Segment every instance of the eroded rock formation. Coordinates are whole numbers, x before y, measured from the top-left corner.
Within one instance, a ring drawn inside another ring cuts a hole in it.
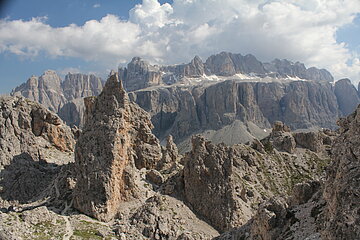
[[[256,212],[259,204],[265,200],[280,195],[285,196],[291,193],[295,185],[307,180],[318,180],[325,175],[325,168],[329,160],[323,155],[319,155],[308,150],[295,149],[296,144],[294,140],[292,154],[286,153],[287,149],[282,149],[281,152],[269,150],[269,146],[260,146],[261,142],[248,146],[241,144],[230,147],[221,144],[215,145],[196,135],[193,139],[192,151],[184,156],[184,199],[195,211],[220,232],[245,224]],[[277,123],[274,132],[284,131],[285,126],[281,123]],[[285,132],[291,136],[291,132]],[[254,150],[252,146],[257,146]]]
[[[336,138],[332,149],[333,161],[329,169],[327,179],[325,183],[324,198],[327,203],[325,209],[325,215],[324,224],[325,228],[323,232],[324,239],[357,239],[360,233],[360,203],[359,199],[360,193],[360,145],[360,106],[356,111],[347,117],[339,121],[340,131],[340,136]]]
[[[340,131],[340,135],[336,137],[332,146],[332,163],[328,166],[326,179],[323,183],[314,181],[295,185],[292,195],[287,202],[282,201],[275,198],[268,201],[260,206],[257,212],[251,220],[241,227],[225,233],[216,238],[217,240],[238,239],[293,239],[297,240],[304,239],[357,239],[360,233],[360,215],[359,211],[360,207],[359,198],[360,193],[359,184],[359,174],[360,158],[359,143],[360,106],[356,111],[347,117],[339,120]],[[307,138],[316,139],[316,135],[303,135]]]
[[[46,146],[50,147],[54,147],[61,151],[65,151],[72,152],[74,148],[75,143],[73,135],[69,127],[65,125],[57,115],[43,107],[42,105],[21,97],[0,97],[0,104],[0,168],[10,163],[14,156],[22,154],[28,154],[32,159],[37,160],[41,159],[44,150],[42,148]]]
[[[112,74],[106,83],[103,91],[98,97],[94,97],[85,102],[86,108],[86,120],[84,128],[76,146],[75,157],[75,161],[77,173],[77,181],[74,193],[74,205],[78,210],[103,221],[107,221],[111,219],[116,215],[120,203],[130,199],[137,195],[137,187],[134,181],[133,173],[135,169],[147,168],[149,169],[154,168],[161,157],[161,149],[158,141],[151,131],[152,125],[146,112],[128,100],[127,94],[118,79],[117,74]]]
[[[39,77],[33,76],[25,83],[15,88],[10,94],[14,96],[23,96],[29,99],[40,103],[47,108],[58,114],[69,126],[81,126],[84,108],[83,102],[82,98],[90,96],[97,96],[102,91],[103,85],[102,79],[91,74],[89,75],[77,73],[77,74],[68,73],[65,77],[64,81],[61,81],[61,79],[55,71],[49,70]]]
[[[268,129],[275,121],[280,120],[289,126],[292,130],[323,127],[332,129],[336,128],[336,121],[340,113],[332,86],[328,83],[298,81],[289,83],[239,82],[235,80],[230,80],[208,86],[204,85],[189,87],[176,87],[149,89],[141,90],[129,93],[129,98],[150,113],[154,127],[154,133],[162,140],[170,133],[177,144],[195,133],[201,133],[211,130],[218,139],[226,138],[230,141],[221,140],[228,144],[243,143],[251,140],[255,137],[262,138],[269,134],[263,130]]]

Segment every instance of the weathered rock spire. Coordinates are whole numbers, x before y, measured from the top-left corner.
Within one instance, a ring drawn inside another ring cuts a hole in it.
[[[76,146],[75,155],[75,163],[77,175],[77,183],[74,192],[74,205],[78,210],[103,221],[109,221],[115,216],[121,202],[126,201],[137,195],[137,186],[133,181],[133,177],[135,166],[139,168],[141,167],[150,168],[154,167],[161,156],[161,150],[159,142],[151,132],[152,125],[147,113],[135,104],[128,101],[127,94],[119,81],[116,73],[112,73],[104,87],[103,92],[97,97],[87,98],[85,105],[87,106],[85,126]]]

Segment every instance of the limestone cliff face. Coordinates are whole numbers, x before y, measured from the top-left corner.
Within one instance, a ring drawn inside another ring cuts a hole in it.
[[[334,159],[329,169],[327,179],[325,183],[325,189],[323,195],[327,203],[325,209],[325,216],[324,223],[325,229],[323,232],[324,239],[357,239],[360,233],[360,203],[359,199],[360,193],[360,180],[359,176],[360,172],[360,112],[359,106],[354,113],[339,121],[340,129],[340,135],[335,141],[333,145],[332,152]]]
[[[70,101],[74,99],[91,96],[96,96],[100,94],[102,90],[103,86],[103,83],[101,79],[92,74],[88,75],[78,73],[74,74],[70,73],[66,75],[64,80],[61,84],[62,90],[65,97],[67,101]]]
[[[126,93],[118,79],[117,74],[112,74],[106,83],[102,93],[97,97],[90,98],[85,101],[86,109],[86,116],[84,129],[76,145],[75,158],[75,162],[77,173],[77,181],[74,193],[74,205],[78,210],[103,221],[107,221],[113,218],[116,214],[120,203],[130,199],[137,195],[137,188],[132,176],[135,168],[154,168],[161,157],[161,149],[158,141],[151,131],[152,125],[146,112],[144,111],[135,104],[129,102]]]
[[[128,91],[131,91],[144,88],[155,85],[159,85],[161,82],[161,73],[158,67],[150,65],[149,63],[138,57],[134,57],[131,62],[127,66],[127,68],[119,68],[119,77],[121,81],[123,81],[125,89]]]
[[[168,134],[173,135],[176,142],[178,142],[194,133],[212,129],[218,130],[238,120],[242,122],[252,122],[260,128],[269,128],[275,121],[280,120],[294,130],[296,129],[316,127],[335,128],[335,124],[340,112],[332,85],[327,83],[298,81],[286,83],[239,82],[235,80],[230,80],[207,86],[157,88],[152,90],[141,90],[129,93],[129,97],[152,115],[152,121],[155,127],[154,132],[161,140]]]
[[[297,77],[303,79],[307,79],[317,81],[321,81],[332,82],[335,80],[334,79],[330,73],[325,69],[318,69],[314,67],[307,69],[303,63],[298,62],[294,63],[285,59],[281,60],[280,59],[276,59],[269,63],[265,63],[264,66],[267,71],[271,73],[275,76],[282,77]]]
[[[55,71],[49,70],[39,77],[33,76],[25,83],[14,89],[10,94],[14,96],[23,96],[29,99],[40,103],[47,108],[60,115],[60,116],[68,125],[73,126],[73,125],[80,126],[83,110],[83,105],[80,101],[75,99],[91,96],[97,96],[101,92],[103,85],[102,79],[93,75],[77,74],[67,74],[64,81],[62,81]]]
[[[72,134],[70,128],[66,126],[56,114],[46,109],[41,105],[37,103],[21,97],[1,97],[0,100],[0,157],[0,168],[10,163],[15,156],[22,154],[26,154],[34,160],[41,160],[42,158],[43,151],[42,147],[48,146],[48,149],[51,145],[61,151],[73,151],[75,142]]]
[[[265,74],[266,71],[262,63],[256,59],[253,55],[249,54],[243,57],[241,54],[234,54],[226,52],[222,52],[215,55],[210,56],[206,61],[205,65],[209,73],[221,76],[231,76],[237,73],[248,73]]]
[[[19,96],[23,96],[31,100],[38,102],[42,104],[46,107],[55,112],[57,112],[65,102],[66,100],[62,92],[61,87],[61,78],[57,75],[55,71],[48,70],[44,74],[39,77],[33,76],[25,83],[16,88],[12,91],[11,95]]]
[[[85,111],[84,98],[78,98],[70,101],[64,104],[62,108],[59,110],[58,114],[60,118],[64,120],[66,124],[72,127],[75,126],[82,128],[84,123],[84,113]]]
[[[360,102],[360,97],[359,99],[358,93],[356,89],[353,85],[349,79],[340,79],[342,80],[338,80],[335,84],[335,95],[336,95],[339,107],[343,116],[346,116],[352,113]]]

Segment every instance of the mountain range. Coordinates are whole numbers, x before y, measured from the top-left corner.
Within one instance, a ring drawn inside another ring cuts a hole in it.
[[[333,83],[334,79],[326,69],[306,68],[302,63],[276,59],[269,63],[263,63],[259,61],[251,54],[245,55],[222,52],[211,56],[204,62],[197,56],[190,63],[167,66],[152,65],[138,57],[134,57],[127,67],[118,69],[118,75],[128,93],[131,100],[150,113],[155,135],[163,142],[170,133],[182,151],[190,149],[190,136],[196,133],[200,133],[216,143],[224,142],[228,144],[243,143],[251,140],[255,137],[260,138],[269,135],[269,129],[275,121],[279,120],[290,126],[291,130],[303,129],[336,128],[336,122],[339,117],[349,115],[360,102],[359,93],[349,79],[342,79]],[[55,71],[46,71],[42,76],[38,77],[33,76],[25,83],[13,90],[11,96],[20,95],[40,103],[49,109],[57,113],[68,125],[82,127],[85,108],[83,98],[89,96],[97,96],[102,90],[104,83],[101,79],[93,75],[77,74],[68,73],[62,81]]]

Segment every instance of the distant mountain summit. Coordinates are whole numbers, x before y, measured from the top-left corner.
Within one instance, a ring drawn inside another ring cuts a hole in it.
[[[47,108],[59,114],[62,119],[69,125],[80,125],[81,120],[78,115],[79,112],[83,112],[84,105],[81,98],[91,96],[95,96],[99,95],[103,88],[104,83],[102,79],[92,74],[88,75],[79,73],[68,73],[65,77],[64,81],[62,81],[58,74],[52,70],[47,70],[40,77],[34,76],[30,77],[27,82],[22,84],[14,89],[10,94],[13,96],[23,96],[29,99],[40,103]]]
[[[240,54],[235,54],[227,52],[223,52],[210,56],[204,63],[197,55],[189,64],[183,64],[164,66],[151,65],[147,61],[135,56],[126,68],[119,68],[119,77],[123,80],[125,88],[129,91],[132,91],[144,88],[163,84],[168,85],[185,82],[190,78],[195,78],[197,82],[202,80],[206,80],[212,76],[218,76],[220,81],[227,77],[239,78],[246,79],[271,77],[269,78],[284,79],[309,80],[318,81],[333,82],[335,78],[325,69],[320,69],[313,67],[307,69],[303,63],[298,62],[294,63],[285,59],[281,60],[277,59],[269,63],[263,63],[256,59],[256,57],[250,54],[244,56]]]
[[[267,129],[276,121],[280,120],[293,129],[330,128],[335,128],[338,117],[346,115],[353,111],[360,102],[359,93],[348,79],[340,80],[333,85],[334,79],[327,70],[313,67],[307,69],[303,63],[276,59],[269,63],[263,63],[259,61],[252,54],[245,55],[223,52],[211,56],[204,62],[196,55],[189,63],[164,66],[154,65],[136,56],[126,67],[118,69],[118,76],[127,91],[131,100],[150,113],[155,135],[163,141],[169,133],[174,137],[175,143],[184,142],[184,148],[189,137],[195,133],[202,133],[215,142],[224,142],[230,145],[236,143],[249,141],[255,137],[260,138],[268,135]],[[103,88],[104,83],[100,78],[93,75],[77,74],[67,74],[63,82],[55,72],[49,70],[39,77],[33,76],[25,83],[13,90],[11,95],[20,95],[40,103],[57,113],[70,126],[83,126],[85,111],[83,97],[99,95]]]

